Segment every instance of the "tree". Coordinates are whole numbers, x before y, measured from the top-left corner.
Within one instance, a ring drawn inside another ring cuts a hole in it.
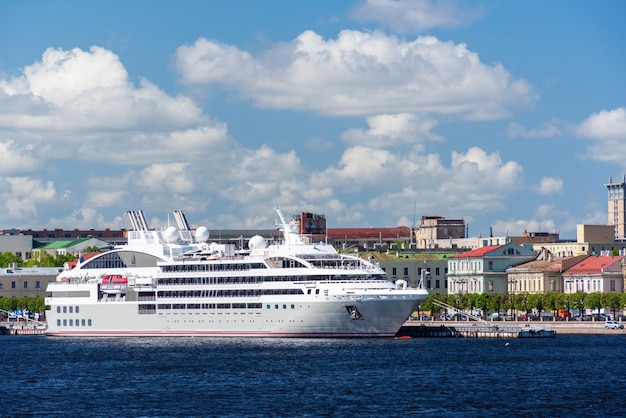
[[[584,292],[579,291],[571,295],[570,300],[573,308],[578,310],[581,316],[581,318],[584,314],[585,310],[585,299],[587,294]]]
[[[23,265],[24,263],[21,257],[19,257],[14,254],[10,252],[7,252],[0,254],[0,267],[4,268],[8,267],[13,263],[15,263],[18,267]]]
[[[604,308],[603,303],[603,294],[600,292],[594,292],[592,293],[588,293],[585,298],[585,306],[594,310],[597,310],[597,313],[600,314],[600,309]],[[594,315],[594,321],[597,319]]]
[[[483,317],[484,318],[486,314],[488,308],[489,302],[489,294],[485,292],[483,292],[476,297],[475,304],[476,308],[480,309],[482,311]]]
[[[536,310],[539,317],[540,319],[541,317],[541,313],[544,309],[543,304],[543,294],[529,294],[528,297],[528,307]]]
[[[554,292],[549,292],[551,293],[544,294],[543,297],[543,305],[553,313],[553,317],[557,315],[556,311],[560,308],[559,303],[559,296],[562,294]]]
[[[609,293],[605,295],[605,306],[611,309],[612,314],[613,318],[616,318],[616,311],[624,307],[623,294],[615,293]]]
[[[529,310],[528,301],[528,293],[520,293],[516,295],[515,294],[514,303],[515,309],[519,311],[523,311],[527,318],[528,320],[528,308]]]

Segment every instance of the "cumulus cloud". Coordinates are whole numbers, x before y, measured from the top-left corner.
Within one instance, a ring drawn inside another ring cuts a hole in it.
[[[590,158],[595,160],[615,163],[626,168],[626,161],[623,157],[626,153],[626,124],[626,108],[621,107],[611,110],[603,110],[590,116],[580,124],[574,128],[574,132],[580,137],[590,139],[592,142],[588,149]]]
[[[38,213],[37,208],[40,204],[52,201],[56,195],[55,185],[52,181],[44,181],[30,177],[0,177],[0,200],[2,208],[2,218],[5,222],[10,221],[36,218]]]
[[[24,68],[21,75],[0,81],[0,106],[4,109],[14,108],[16,110],[0,114],[0,128],[69,131],[80,129],[99,129],[110,131],[140,128],[146,130],[164,128],[185,127],[198,122],[201,112],[188,97],[170,97],[144,78],[136,88],[129,80],[128,74],[116,55],[104,48],[93,46],[88,52],[77,48],[68,51],[50,48],[44,52],[42,59]]]
[[[350,129],[342,134],[342,140],[349,145],[361,145],[376,148],[385,148],[406,145],[410,145],[418,147],[425,142],[430,141],[441,141],[440,137],[431,132],[438,123],[433,119],[420,118],[416,115],[408,114],[402,114],[390,115],[386,114],[374,116],[367,118],[367,123],[370,127],[367,131],[359,129]]]
[[[545,123],[535,129],[525,129],[522,125],[514,123],[510,123],[508,127],[508,136],[511,137],[534,138],[551,138],[560,135],[561,133],[560,129],[552,123]]]
[[[291,109],[312,111],[327,115],[370,115],[427,112],[456,115],[470,119],[493,119],[507,116],[514,107],[527,106],[535,100],[533,89],[526,81],[513,78],[501,64],[488,65],[481,62],[478,54],[467,49],[466,45],[440,41],[433,37],[419,37],[414,40],[405,40],[376,31],[370,32],[344,30],[334,39],[325,40],[313,31],[305,31],[291,42],[278,45],[257,58],[232,46],[200,38],[192,45],[180,47],[176,52],[177,66],[183,82],[189,85],[220,86],[238,94],[242,100],[250,99],[259,107],[277,109]]]
[[[564,184],[563,180],[559,178],[545,177],[540,182],[536,190],[540,194],[548,195],[551,194],[557,194],[562,193],[563,189],[563,184]]]
[[[377,22],[397,32],[406,33],[419,33],[435,27],[456,27],[471,23],[482,16],[482,9],[467,7],[465,3],[460,1],[422,0],[364,0],[352,11],[356,20]]]
[[[5,175],[17,175],[31,172],[38,168],[37,159],[32,156],[32,147],[28,146],[24,147],[17,144],[13,141],[0,142],[0,176]]]

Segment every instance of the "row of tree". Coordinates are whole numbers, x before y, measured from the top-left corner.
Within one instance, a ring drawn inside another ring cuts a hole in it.
[[[606,293],[596,292],[592,293],[578,292],[571,294],[553,292],[544,294],[531,294],[527,293],[511,294],[446,294],[442,295],[430,294],[420,306],[420,310],[429,311],[434,314],[446,310],[434,304],[433,300],[438,300],[463,311],[481,310],[483,312],[514,312],[528,314],[532,312],[552,311],[556,316],[559,309],[570,313],[573,309],[581,313],[586,309],[610,309],[613,315],[616,316],[616,311],[626,307],[626,293]]]
[[[0,297],[0,309],[6,311],[24,310],[27,309],[32,312],[45,312],[45,297]]]
[[[11,265],[15,265],[18,267],[63,267],[66,262],[73,261],[77,258],[71,254],[53,256],[47,252],[42,250],[35,250],[32,254],[32,259],[25,261],[20,257],[10,252],[0,253],[0,268],[6,268]],[[85,252],[97,252],[100,250],[96,247],[90,247],[85,250]]]

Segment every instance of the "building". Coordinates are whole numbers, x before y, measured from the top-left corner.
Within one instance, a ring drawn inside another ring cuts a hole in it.
[[[46,229],[40,230],[34,230],[30,229],[22,230],[13,229],[0,231],[4,235],[29,235],[35,240],[44,243],[52,242],[58,240],[73,240],[83,238],[97,238],[108,241],[113,244],[123,244],[127,241],[126,236],[127,232],[125,229],[117,230],[111,230],[107,228],[103,230],[94,230],[96,229],[81,230],[77,229],[69,230],[59,228],[50,230]]]
[[[38,249],[39,251],[43,251],[49,254],[53,257],[56,257],[69,254],[77,256],[88,248],[97,248],[103,250],[112,249],[111,243],[95,238],[80,238],[82,239],[70,240],[58,240],[47,244]]]
[[[58,267],[42,268],[19,268],[14,267],[10,268],[0,268],[0,297],[35,297],[44,296],[48,281],[55,281],[57,276],[63,269]]]
[[[26,235],[0,235],[0,253],[11,253],[16,256],[21,258],[23,261],[27,261],[31,259],[34,244],[32,236]]]
[[[544,249],[538,253],[536,259],[518,264],[510,267],[506,270],[507,276],[508,294],[531,293],[536,293],[540,294],[552,292],[556,292],[563,293],[563,280],[562,273],[588,256],[586,255],[580,255],[572,257],[555,257],[548,250]]]
[[[448,294],[481,293],[506,293],[508,289],[507,272],[509,267],[535,258],[536,252],[531,248],[510,242],[503,245],[486,246],[453,256],[448,261]]]
[[[605,186],[608,192],[608,224],[614,227],[614,240],[622,240],[626,239],[626,176],[625,174],[622,180],[623,181],[614,183],[611,177],[609,177],[609,182]]]
[[[624,278],[622,272],[622,262],[625,256],[602,255],[604,256],[590,256],[569,268],[563,272],[564,293],[569,294],[580,292],[584,292],[588,293],[597,292],[606,293],[613,292],[624,293]]]
[[[577,227],[577,237],[576,241],[562,241],[550,243],[541,243],[532,245],[536,252],[546,249],[556,257],[569,257],[581,255],[597,255],[612,251],[621,252],[626,251],[626,242],[618,242],[613,239],[613,227],[610,225],[589,225],[579,224]]]
[[[416,247],[422,249],[430,249],[439,248],[439,241],[462,239],[466,237],[466,227],[463,219],[447,219],[441,216],[422,216],[419,227],[415,230]]]
[[[387,252],[370,252],[358,254],[360,257],[376,263],[387,273],[387,276],[391,281],[404,280],[412,287],[417,287],[422,281],[423,287],[433,294],[447,294],[447,285],[448,259],[458,253],[448,252],[400,251],[389,251]]]

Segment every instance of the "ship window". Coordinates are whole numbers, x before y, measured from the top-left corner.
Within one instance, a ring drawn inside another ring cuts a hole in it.
[[[268,309],[270,309],[270,305],[268,303],[267,308]]]
[[[67,307],[65,306],[63,306],[63,313],[67,313]]]
[[[57,319],[57,326],[60,326],[61,324],[61,320],[59,319]]]
[[[79,319],[76,319],[75,322],[75,326],[79,326]]]
[[[75,308],[75,312],[78,313],[79,313],[79,308],[77,305]]]
[[[82,319],[81,321],[81,325],[84,326],[85,326],[85,321],[86,323],[85,319]]]
[[[73,320],[71,319],[69,319],[69,326],[73,326]]]
[[[73,313],[73,308],[71,305],[69,308],[69,313]]]
[[[59,306],[57,306],[57,313],[60,313],[61,311],[61,307]]]
[[[275,309],[279,309],[279,305],[275,305]]]
[[[286,309],[287,307],[285,303],[283,306],[283,309]]]
[[[92,325],[92,320],[90,319],[87,320],[87,325],[90,326]]]
[[[67,320],[65,319],[63,319],[63,326],[66,326],[67,324]]]
[[[291,307],[291,309],[295,309],[295,305],[292,304]]]

